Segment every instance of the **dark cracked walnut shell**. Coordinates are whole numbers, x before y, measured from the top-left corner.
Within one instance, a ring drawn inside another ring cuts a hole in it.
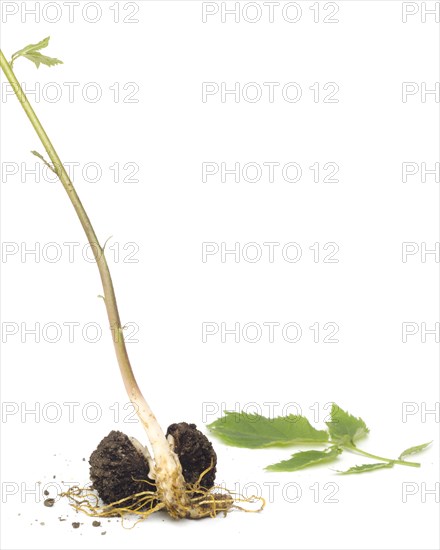
[[[134,494],[146,491],[155,491],[156,488],[153,481],[148,478],[149,470],[148,462],[140,450],[136,448],[130,438],[120,431],[111,431],[99,444],[97,448],[91,455],[89,460],[90,466],[90,477],[93,484],[103,502],[109,504]],[[127,502],[123,504],[128,506],[132,502]]]
[[[212,467],[203,477],[200,482],[201,488],[210,489],[214,484],[216,471],[217,457],[215,452],[211,443],[203,433],[197,429],[195,424],[189,424],[185,422],[170,424],[166,435],[172,435],[174,442],[174,450],[178,456],[181,464],[184,478],[187,483],[191,485],[195,484],[199,479],[201,474],[212,466]]]

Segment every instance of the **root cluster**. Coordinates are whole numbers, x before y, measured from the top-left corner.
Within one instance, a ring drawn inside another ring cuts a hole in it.
[[[154,513],[166,509],[165,504],[160,501],[160,497],[156,491],[151,490],[151,480],[132,480],[138,482],[144,482],[149,489],[125,497],[109,504],[104,504],[96,492],[89,487],[73,487],[59,496],[68,498],[71,505],[75,510],[86,514],[92,517],[108,518],[115,517],[120,517],[124,523],[124,519],[135,518],[135,522],[131,524],[130,528],[147,518]],[[202,486],[203,478],[212,470],[213,466],[209,466],[200,476],[196,483],[192,485],[188,485],[186,490],[190,504],[187,517],[200,519],[206,517],[212,518],[221,513],[225,515],[234,509],[249,512],[259,512],[265,507],[265,500],[261,497],[253,496],[246,498],[218,486],[214,486],[208,489]],[[194,510],[197,510],[197,516],[194,515]]]
[[[193,424],[182,422],[169,426],[166,440],[167,452],[175,457],[176,462],[169,464],[165,454],[165,462],[159,462],[160,468],[152,460],[147,450],[136,440],[119,431],[112,431],[104,437],[90,457],[90,477],[93,485],[85,488],[73,487],[61,495],[68,498],[74,509],[94,517],[117,517],[135,519],[135,523],[144,520],[157,511],[164,510],[173,518],[197,519],[216,516],[221,513],[225,515],[232,510],[237,509],[256,512],[262,510],[265,504],[263,499],[255,496],[244,498],[214,484],[217,461],[217,457],[211,443]]]

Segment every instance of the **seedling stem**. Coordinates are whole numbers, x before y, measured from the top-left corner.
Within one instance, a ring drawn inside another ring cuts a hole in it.
[[[140,420],[146,431],[154,453],[155,462],[154,469],[150,474],[155,480],[158,491],[158,495],[170,514],[175,517],[197,517],[200,512],[192,506],[187,493],[180,463],[178,457],[172,450],[155,416],[143,396],[135,378],[128,356],[118,309],[114,288],[103,248],[100,244],[92,225],[71,180],[53,145],[16,77],[11,65],[0,49],[0,66],[37,134],[52,163],[53,170],[57,175],[64,187],[77,214],[92,249],[100,274],[104,295],[104,300],[110,326],[112,330],[114,346],[117,359],[127,393],[136,410]]]

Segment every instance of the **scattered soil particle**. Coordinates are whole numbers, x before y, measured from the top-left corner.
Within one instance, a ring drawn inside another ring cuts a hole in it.
[[[85,461],[87,459],[83,458],[82,457],[82,461]]]
[[[72,522],[72,527],[76,529],[80,527],[80,523],[78,522]]]
[[[172,435],[174,439],[174,450],[178,456],[182,466],[182,470],[185,481],[190,484],[196,483],[202,473],[212,465],[212,469],[207,472],[202,479],[201,484],[204,488],[209,489],[214,485],[216,471],[217,457],[212,445],[205,435],[197,429],[195,424],[189,424],[185,422],[169,425],[166,436]]]
[[[44,490],[44,493],[42,493],[46,496],[48,496],[49,495],[49,491],[48,490]]]
[[[60,518],[58,518],[60,522],[62,521],[66,521],[66,518],[58,517]]]
[[[95,520],[94,522],[93,520],[92,526],[96,527],[100,527],[101,526],[101,522]]]
[[[44,501],[44,506],[49,507],[53,507],[55,503],[55,499],[51,498],[49,498]]]
[[[44,526],[45,524],[45,522],[40,522],[40,525]]]
[[[106,531],[104,531],[100,533],[102,534],[100,535],[106,535]]]
[[[93,483],[93,488],[96,489],[103,502],[107,504],[117,501],[125,497],[144,491],[150,491],[155,489],[154,482],[148,478],[149,466],[144,456],[135,447],[127,435],[119,431],[111,431],[99,444],[97,448],[91,455],[89,460],[90,466],[90,477]],[[148,484],[141,480],[147,480]]]

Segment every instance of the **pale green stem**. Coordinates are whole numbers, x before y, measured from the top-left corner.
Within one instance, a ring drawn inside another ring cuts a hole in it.
[[[342,447],[355,453],[360,454],[366,457],[385,462],[396,464],[413,467],[420,467],[420,463],[405,461],[397,459],[391,459],[372,454],[362,450],[353,445],[342,445]]]

